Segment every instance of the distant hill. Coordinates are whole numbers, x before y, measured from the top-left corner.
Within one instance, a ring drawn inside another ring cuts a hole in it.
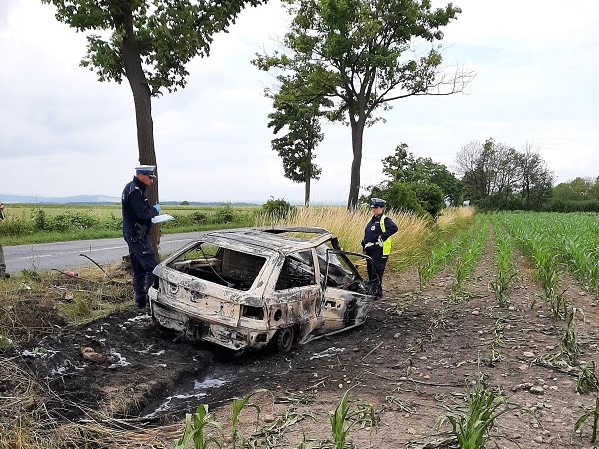
[[[109,204],[120,203],[120,197],[112,197],[104,195],[80,195],[65,197],[47,197],[22,195],[0,194],[0,201],[7,203],[36,204],[64,204],[68,203],[87,204]]]
[[[13,203],[24,204],[94,204],[98,205],[107,204],[120,204],[120,197],[113,197],[105,195],[80,195],[65,197],[50,197],[4,194],[0,194],[0,201],[9,204]],[[185,201],[189,206],[221,206],[224,204],[228,204],[239,207],[250,206],[261,206],[264,202],[248,202],[239,201],[235,202],[229,201]],[[166,205],[180,205],[183,201],[161,201],[160,203]],[[313,205],[330,205],[331,203],[321,202],[316,201],[311,203]],[[291,205],[302,205],[304,202],[290,201]],[[341,205],[344,203],[332,203],[337,205]]]
[[[104,195],[80,195],[65,197],[48,197],[4,194],[0,194],[0,201],[9,204],[13,203],[24,204],[94,204],[98,205],[107,204],[120,204],[120,197],[112,197]],[[261,204],[252,202],[240,202],[218,201],[203,202],[187,201],[187,204],[191,206],[220,206],[224,204],[230,204],[234,206],[257,206]],[[182,201],[164,201],[160,204],[167,205],[180,205]]]

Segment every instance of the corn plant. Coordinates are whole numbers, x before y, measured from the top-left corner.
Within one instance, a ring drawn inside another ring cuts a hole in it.
[[[368,404],[364,407],[360,407],[356,410],[350,410],[349,393],[351,389],[348,389],[344,394],[340,402],[335,411],[329,413],[333,440],[333,445],[334,449],[355,448],[353,444],[347,441],[347,436],[354,425],[360,422],[367,422],[372,426],[377,425],[377,419],[374,406]]]
[[[478,227],[472,226],[469,228],[463,227],[459,229],[450,241],[440,240],[436,245],[432,247],[430,256],[418,266],[419,286],[421,291],[436,274],[448,264],[448,262],[461,253],[461,248],[466,247],[470,242]]]
[[[591,392],[599,392],[599,380],[595,372],[595,364],[593,361],[591,367],[585,366],[582,367],[579,372],[576,390],[578,393],[585,394]]]
[[[566,357],[570,363],[575,363],[580,352],[577,336],[578,336],[577,327],[576,323],[574,320],[577,308],[567,309],[566,314],[566,322],[563,335],[561,339],[562,355]]]
[[[208,412],[208,405],[203,405],[198,406],[195,413],[190,413],[186,414],[185,429],[182,437],[175,441],[173,449],[187,449],[192,440],[195,449],[206,449],[213,446],[220,448],[222,447],[218,439],[212,436],[206,436],[206,431],[209,429],[216,431],[222,437],[222,429],[220,425],[214,418],[213,414]]]
[[[260,392],[268,391],[267,390],[261,389],[251,393],[242,398],[234,398],[233,401],[231,415],[231,428],[233,443],[233,449],[244,447],[244,439],[239,427],[239,417],[242,411],[247,407],[251,407],[255,409],[256,413],[256,419],[258,420],[260,412],[260,407],[257,405],[250,402],[251,397]]]
[[[455,280],[452,286],[452,294],[454,298],[467,296],[463,289],[463,284],[467,277],[472,271],[474,267],[479,260],[483,253],[488,231],[488,224],[486,223],[480,227],[478,226],[472,229],[471,234],[472,240],[470,245],[463,245],[461,249],[460,254],[456,259],[455,270]]]
[[[576,422],[574,428],[577,432],[589,418],[592,418],[592,430],[590,443],[595,444],[597,440],[597,432],[599,425],[599,395],[596,399],[594,409],[592,409],[583,414]]]
[[[500,308],[506,308],[510,305],[507,297],[507,293],[513,279],[517,275],[512,258],[511,245],[509,235],[499,227],[495,227],[495,234],[496,249],[495,258],[495,268],[494,279],[490,284],[490,288],[493,292]]]
[[[478,372],[476,382],[473,387],[466,387],[467,406],[465,410],[456,410],[440,417],[438,421],[438,427],[449,421],[451,428],[449,434],[460,449],[484,449],[486,444],[491,438],[491,432],[500,416],[516,408],[509,404],[501,393],[493,391],[485,382],[482,373]]]
[[[495,363],[502,360],[502,357],[499,349],[503,344],[503,325],[506,319],[502,318],[498,318],[495,322],[493,330],[493,338],[491,341],[491,347],[489,359],[486,360],[486,363],[491,366]]]

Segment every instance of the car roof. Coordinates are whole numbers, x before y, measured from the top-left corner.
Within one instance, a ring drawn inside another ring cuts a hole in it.
[[[286,254],[315,247],[335,237],[334,235],[324,228],[312,227],[270,227],[266,228],[241,228],[203,232],[199,239],[202,240],[203,236],[209,236],[215,238],[227,240],[232,246],[236,241],[244,246],[248,245],[282,252]]]

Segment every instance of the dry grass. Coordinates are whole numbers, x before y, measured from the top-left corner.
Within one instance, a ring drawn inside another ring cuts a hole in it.
[[[437,225],[441,233],[450,233],[457,229],[469,226],[473,222],[475,214],[475,209],[471,206],[466,206],[462,207],[450,207],[443,210],[437,219]]]
[[[256,219],[256,226],[298,226],[321,227],[327,229],[337,236],[343,249],[354,252],[362,252],[361,243],[363,238],[365,225],[372,217],[370,209],[362,209],[354,211],[348,211],[344,206],[326,206],[324,207],[298,207],[295,212],[285,219],[261,216]],[[410,212],[390,210],[385,213],[398,225],[398,231],[392,238],[393,246],[392,255],[389,259],[388,267],[400,272],[423,255],[434,235],[431,222]]]

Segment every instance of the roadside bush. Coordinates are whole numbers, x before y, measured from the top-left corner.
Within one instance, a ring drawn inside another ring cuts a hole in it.
[[[49,226],[51,231],[65,232],[71,230],[80,230],[98,228],[99,223],[98,219],[87,214],[81,213],[73,213],[69,211],[63,214],[58,215],[49,220]]]
[[[189,220],[191,223],[198,224],[204,224],[208,222],[208,216],[205,212],[196,211],[189,215]]]
[[[19,236],[31,234],[35,231],[34,227],[34,223],[28,220],[24,219],[16,219],[10,218],[2,221],[0,227],[0,235],[13,236]]]
[[[293,210],[293,206],[288,202],[281,198],[276,199],[271,196],[267,202],[261,206],[261,213],[267,216],[277,219],[283,219],[287,218],[288,214]]]
[[[122,217],[120,216],[116,216],[112,212],[109,217],[105,219],[105,220],[102,224],[102,225],[105,229],[116,230],[121,230],[122,228]]]
[[[48,217],[46,213],[43,209],[39,208],[33,209],[31,214],[34,224],[35,230],[42,231],[49,230],[49,226]]]
[[[217,224],[225,224],[233,222],[235,219],[235,212],[232,207],[230,203],[226,203],[216,211],[215,222]]]

